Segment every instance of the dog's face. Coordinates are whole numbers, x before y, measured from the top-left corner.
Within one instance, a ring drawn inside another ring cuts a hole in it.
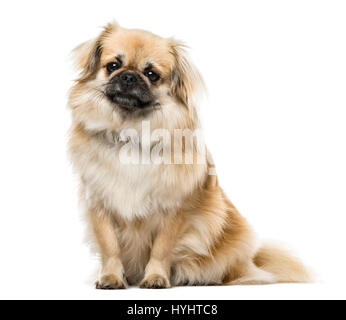
[[[98,55],[101,53],[100,57],[91,57],[100,60],[95,71],[98,73],[98,77],[104,81],[104,92],[108,99],[117,106],[128,112],[133,112],[156,106],[160,104],[160,96],[162,92],[162,87],[169,88],[171,77],[171,70],[174,63],[173,58],[175,57],[169,53],[170,48],[167,41],[144,31],[122,30],[111,28],[99,43],[100,48],[93,52]]]
[[[98,118],[103,117],[120,117],[124,119],[136,119],[148,117],[156,112],[160,112],[161,116],[170,117],[168,112],[177,114],[186,112],[191,115],[191,108],[193,108],[193,95],[201,80],[198,73],[188,61],[180,44],[171,39],[165,39],[142,30],[130,30],[122,28],[114,24],[108,24],[97,38],[81,45],[75,49],[77,65],[81,73],[76,85],[71,92],[70,102],[71,108],[81,107],[84,103],[84,111],[89,110],[89,116]]]

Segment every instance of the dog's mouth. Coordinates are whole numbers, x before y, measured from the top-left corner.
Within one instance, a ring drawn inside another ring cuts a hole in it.
[[[153,99],[140,99],[136,96],[128,94],[124,94],[120,92],[118,92],[113,96],[108,96],[108,97],[113,103],[122,108],[126,110],[131,111],[138,109],[143,109],[151,106],[155,104],[154,103]]]

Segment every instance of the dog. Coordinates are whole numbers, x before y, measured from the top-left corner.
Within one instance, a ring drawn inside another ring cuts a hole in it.
[[[246,220],[229,200],[219,185],[212,159],[201,139],[197,139],[200,128],[197,111],[198,97],[204,87],[202,77],[187,55],[185,45],[172,38],[167,39],[142,30],[124,28],[115,23],[110,23],[104,27],[99,36],[78,46],[73,52],[75,65],[79,73],[70,92],[68,104],[72,115],[72,124],[69,140],[69,152],[73,166],[80,180],[80,202],[85,213],[102,265],[96,288],[101,289],[122,289],[132,285],[138,285],[142,288],[168,288],[172,286],[200,285],[265,284],[283,282],[306,282],[311,280],[308,270],[295,256],[273,245],[260,243]],[[192,133],[192,140],[186,136],[185,132]]]

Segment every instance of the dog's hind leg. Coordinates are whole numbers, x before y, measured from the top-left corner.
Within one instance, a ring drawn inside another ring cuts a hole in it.
[[[271,273],[261,269],[256,266],[251,262],[246,268],[246,272],[242,271],[242,275],[239,277],[230,281],[227,283],[224,284],[226,285],[248,285],[267,284],[277,283],[278,279],[275,275]]]

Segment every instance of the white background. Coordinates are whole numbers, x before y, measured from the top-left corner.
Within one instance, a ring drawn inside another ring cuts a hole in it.
[[[0,170],[0,298],[34,298],[143,299],[189,299],[345,298],[346,195],[346,8],[345,1],[292,0],[254,1],[115,1],[2,1],[0,5],[0,26],[1,40],[0,79],[1,83],[0,110],[1,163]],[[102,26],[114,18],[125,27],[147,29],[164,36],[174,36],[190,44],[192,57],[204,76],[209,92],[208,102],[201,107],[208,146],[213,153],[221,183],[231,199],[263,238],[279,240],[293,249],[316,272],[318,281],[314,284],[229,287],[179,288],[161,291],[131,289],[124,291],[99,291],[92,289],[93,271],[98,264],[83,243],[83,225],[77,207],[76,181],[66,155],[66,143],[70,117],[66,107],[67,93],[74,77],[69,60],[69,51],[78,44],[96,35]]]

